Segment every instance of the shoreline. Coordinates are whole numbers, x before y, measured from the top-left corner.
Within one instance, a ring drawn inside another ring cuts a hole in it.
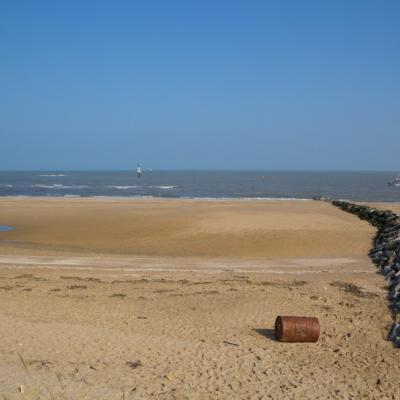
[[[13,196],[15,195],[2,195],[0,199],[4,198],[17,200],[22,198],[35,199],[56,199],[60,200],[65,199],[90,199],[99,200],[103,199],[108,200],[124,200],[128,201],[143,200],[178,201],[315,201],[311,198],[306,198],[266,197],[194,197],[174,197],[170,196],[166,197],[160,196],[150,196],[152,195],[144,196],[87,196],[75,195],[53,196],[43,196],[21,195]]]
[[[129,201],[142,200],[183,201],[314,201],[320,201],[319,199],[309,198],[283,197],[184,197],[162,196],[154,196],[150,195],[138,196],[93,196],[71,195],[67,195],[61,196],[57,195],[53,196],[31,195],[0,195],[0,199],[12,199],[16,200],[21,199],[40,199],[44,200],[49,199],[56,199],[60,200],[65,199],[87,199],[102,200],[100,199],[111,200]],[[349,199],[337,198],[331,200],[353,202],[359,204],[384,204],[393,205],[400,204],[400,199],[391,201],[370,200],[359,200]]]

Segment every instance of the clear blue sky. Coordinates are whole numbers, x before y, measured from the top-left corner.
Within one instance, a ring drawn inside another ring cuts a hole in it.
[[[139,159],[145,168],[164,169],[309,169],[400,170],[400,0],[230,1],[32,1],[2,0],[0,4],[0,169],[132,169]]]

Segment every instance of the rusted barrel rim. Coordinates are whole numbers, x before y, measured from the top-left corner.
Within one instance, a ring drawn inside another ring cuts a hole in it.
[[[283,325],[282,318],[283,317],[279,316],[276,318],[275,325],[275,336],[277,340],[281,340],[283,332]]]

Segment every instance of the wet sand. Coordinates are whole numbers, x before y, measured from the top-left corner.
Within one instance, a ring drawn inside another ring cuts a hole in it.
[[[309,201],[215,201],[181,200],[65,199],[43,198],[0,198],[1,223],[14,226],[17,230],[3,234],[0,249],[2,254],[92,254],[127,254],[153,256],[250,259],[311,257],[320,256],[364,256],[369,248],[369,239],[373,231],[368,225],[355,223],[357,218],[337,210],[326,203]]]
[[[400,373],[399,351],[384,339],[392,319],[387,307],[384,281],[366,256],[374,231],[372,226],[323,202],[261,202],[119,201],[0,199],[1,222],[17,227],[17,231],[1,233],[0,252],[0,398],[15,399],[214,399],[393,399],[400,395],[398,377]],[[318,316],[321,324],[321,338],[316,344],[287,344],[275,342],[272,331],[277,314]],[[139,230],[144,240],[135,247],[134,243]],[[123,233],[127,241],[121,243]]]

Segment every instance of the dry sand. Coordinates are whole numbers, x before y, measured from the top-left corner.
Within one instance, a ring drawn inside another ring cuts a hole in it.
[[[399,399],[400,353],[385,338],[391,319],[387,306],[384,281],[366,256],[374,230],[364,222],[323,202],[122,201],[70,199],[0,199],[0,221],[17,227],[17,231],[0,234],[0,398],[13,399],[361,399]],[[285,344],[274,341],[272,330],[277,314],[318,316],[321,324],[321,338],[316,344]]]
[[[393,212],[400,213],[400,203],[365,203],[367,204],[372,207],[373,207],[386,210],[387,209],[389,209],[393,211]]]

